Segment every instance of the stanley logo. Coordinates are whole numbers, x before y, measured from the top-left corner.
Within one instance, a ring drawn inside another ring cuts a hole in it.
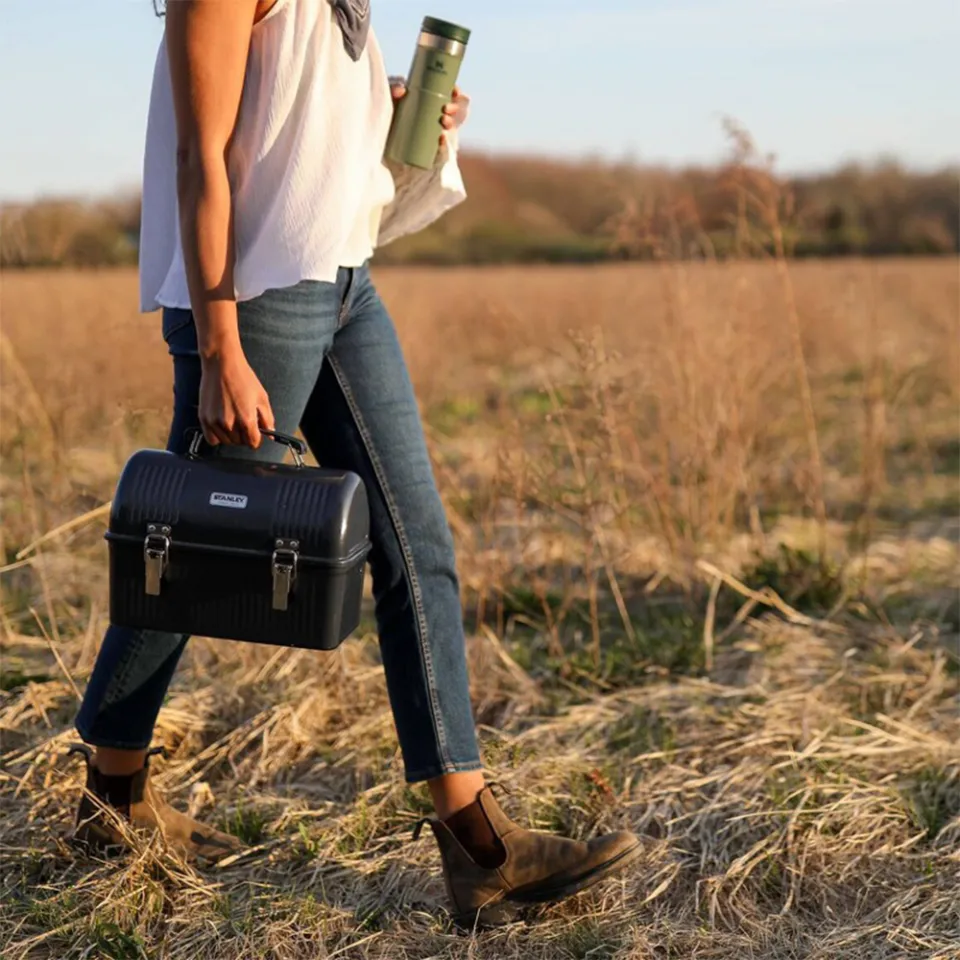
[[[227,493],[215,492],[210,495],[209,503],[211,506],[235,509],[246,509],[248,504],[248,497],[244,495],[240,495]]]

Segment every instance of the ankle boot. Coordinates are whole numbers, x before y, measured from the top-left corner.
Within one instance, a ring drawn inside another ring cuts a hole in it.
[[[444,877],[454,920],[459,926],[498,925],[515,920],[525,905],[560,901],[620,871],[637,859],[641,851],[640,840],[631,833],[624,831],[597,838],[588,842],[574,841],[524,829],[509,820],[488,786],[478,796],[477,802],[502,848],[502,863],[494,867],[478,865],[444,821],[425,820],[418,824],[414,836],[415,840],[426,823],[430,825],[440,848]]]
[[[169,806],[150,782],[149,758],[162,751],[154,750],[149,753],[143,769],[129,776],[106,776],[96,768],[91,750],[86,745],[75,745],[68,752],[81,754],[85,758],[87,775],[85,792],[80,802],[72,839],[79,846],[99,852],[113,852],[129,846],[117,817],[130,824],[133,828],[159,831],[168,843],[186,856],[216,861],[241,851],[244,847],[238,839],[205,826]]]

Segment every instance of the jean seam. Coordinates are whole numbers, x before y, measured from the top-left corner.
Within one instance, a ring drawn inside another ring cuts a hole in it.
[[[149,748],[152,738],[146,742],[136,741],[125,741],[97,736],[91,733],[91,726],[79,720],[74,724],[84,743],[90,745],[107,749],[130,750],[143,750]]]
[[[405,773],[405,780],[409,783],[416,783],[434,779],[438,777],[459,773],[483,771],[484,765],[481,760],[458,763],[444,763],[426,767]]]
[[[418,642],[430,699],[431,719],[437,740],[439,759],[443,766],[451,766],[445,731],[440,713],[436,681],[428,640],[429,632],[424,609],[420,585],[405,529],[381,464],[373,445],[371,436],[340,365],[332,355],[327,358],[359,432],[367,455],[371,462],[395,532],[399,542],[416,611]]]
[[[172,327],[168,330],[162,330],[162,337],[165,343],[169,343],[169,339],[177,333],[193,323],[194,320],[192,312],[187,311],[187,317],[183,320]]]
[[[130,677],[137,661],[145,646],[146,638],[142,631],[137,631],[134,640],[128,644],[122,664],[112,675],[103,696],[103,702],[107,705],[111,705],[119,699],[117,691],[122,691]]]

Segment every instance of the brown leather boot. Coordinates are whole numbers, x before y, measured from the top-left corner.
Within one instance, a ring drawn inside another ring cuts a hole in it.
[[[123,832],[121,819],[137,829],[159,830],[169,844],[186,856],[216,861],[242,851],[243,845],[238,839],[205,826],[169,806],[150,783],[149,759],[162,750],[150,750],[143,770],[129,776],[105,776],[96,768],[91,749],[85,745],[74,745],[69,752],[84,755],[87,769],[86,789],[80,802],[72,840],[82,847],[102,853],[116,852],[129,846]]]
[[[478,795],[477,802],[503,849],[500,866],[486,868],[478,864],[443,820],[423,820],[413,833],[416,840],[424,824],[431,826],[440,848],[447,891],[452,904],[453,919],[459,926],[496,925],[515,920],[525,905],[560,901],[620,871],[637,858],[641,851],[640,839],[630,832],[622,831],[586,842],[574,841],[522,828],[510,820],[500,807],[489,786]]]

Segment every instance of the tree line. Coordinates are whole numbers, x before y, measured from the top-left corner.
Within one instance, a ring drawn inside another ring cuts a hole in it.
[[[745,146],[739,155],[719,167],[674,170],[633,164],[463,155],[462,168],[471,198],[432,227],[383,249],[377,256],[384,263],[584,262],[617,259],[759,257],[779,246],[789,256],[955,255],[960,252],[960,168],[915,173],[890,160],[870,165],[850,165],[818,175],[778,177]],[[139,196],[129,195],[93,201],[53,198],[0,206],[0,268],[117,266],[136,263],[140,212]]]

